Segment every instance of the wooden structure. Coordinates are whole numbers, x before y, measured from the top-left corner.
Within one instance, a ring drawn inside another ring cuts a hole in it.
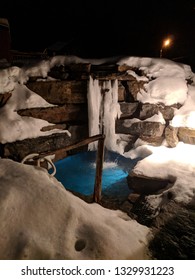
[[[101,201],[102,183],[102,175],[104,156],[104,145],[105,135],[99,134],[98,135],[92,136],[88,138],[83,140],[67,146],[63,148],[64,151],[68,151],[79,148],[80,147],[85,146],[93,142],[98,141],[98,145],[96,157],[96,172],[94,185],[94,189],[93,198],[94,202],[98,203]],[[30,158],[31,159],[31,163],[29,162],[31,165],[32,163],[32,159],[33,159],[36,164],[42,160],[40,159],[45,159],[46,155],[47,157],[49,155],[45,153],[36,154],[38,153],[34,154],[31,155],[34,155],[33,158]],[[27,161],[26,159],[23,159],[22,162]],[[28,156],[25,157],[28,158]]]

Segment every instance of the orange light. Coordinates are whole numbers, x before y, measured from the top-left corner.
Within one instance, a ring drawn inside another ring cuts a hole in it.
[[[160,50],[160,57],[162,58],[163,49],[169,47],[171,45],[172,41],[170,38],[168,38],[164,40],[162,44],[162,46]]]
[[[163,44],[164,47],[166,47],[170,45],[171,41],[170,39],[166,39]]]

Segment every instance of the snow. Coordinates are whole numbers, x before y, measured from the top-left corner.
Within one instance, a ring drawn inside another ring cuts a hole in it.
[[[112,61],[120,65],[124,64],[139,68],[144,75],[133,75],[136,79],[148,82],[138,95],[138,100],[144,103],[149,102],[155,104],[162,103],[166,105],[180,104],[181,108],[175,109],[173,119],[170,125],[177,127],[195,128],[195,76],[189,65],[180,64],[166,59],[131,57],[95,60],[85,60],[77,57],[57,56],[48,61],[44,61],[36,66],[26,69],[16,67],[0,70],[0,93],[12,92],[12,96],[0,110],[0,142],[3,143],[50,134],[55,132],[68,133],[68,131],[60,130],[53,130],[46,132],[41,131],[41,128],[52,124],[42,120],[18,116],[16,110],[32,107],[45,107],[52,106],[35,93],[27,89],[25,85],[30,76],[42,76],[46,81],[50,79],[48,72],[54,65],[65,65],[71,63],[88,63],[99,64]],[[121,135],[116,135],[114,131],[114,122],[121,112],[117,99],[117,82],[106,81],[101,88],[97,80],[90,78],[88,94],[89,124],[89,130],[90,136],[100,133],[104,130],[106,137],[105,143],[108,148],[127,157],[134,158],[139,157],[144,158],[135,166],[135,171],[139,174],[155,177],[171,179],[173,183],[169,190],[157,195],[151,195],[147,197],[149,204],[156,209],[166,199],[168,191],[172,193],[175,201],[185,204],[194,202],[195,185],[194,184],[195,174],[194,170],[195,146],[181,142],[174,148],[168,148],[164,142],[160,147],[151,146],[138,139],[135,144],[135,148],[124,154],[124,142],[120,140]],[[70,232],[74,232],[76,224],[85,226],[88,222],[97,234],[93,240],[97,246],[105,246],[105,251],[103,257],[131,258],[134,254],[135,248],[140,245],[139,240],[146,242],[146,236],[148,229],[142,227],[134,221],[125,221],[121,212],[111,211],[95,204],[88,205],[59,187],[59,182],[45,174],[42,181],[43,172],[35,170],[31,167],[1,159],[1,178],[7,175],[4,164],[14,170],[19,170],[24,186],[27,179],[35,177],[34,172],[45,189],[53,185],[61,192],[64,199],[64,205],[68,205],[74,213],[74,218],[67,215],[65,219],[69,222]],[[163,115],[160,113],[147,120],[164,123]],[[117,245],[120,244],[121,256],[112,254],[114,249],[118,250]],[[13,172],[9,172],[10,184],[14,182]],[[7,187],[8,181],[1,179],[1,186]],[[108,90],[102,101],[101,90]],[[36,188],[33,179],[30,188]],[[71,245],[67,239],[67,249]],[[89,146],[89,149],[95,149],[95,146]],[[189,79],[193,82],[187,85]],[[84,259],[88,256],[81,255]],[[98,122],[102,117],[102,123]],[[129,122],[138,121],[134,119]],[[27,176],[22,176],[24,172]]]
[[[194,162],[195,154],[195,146],[190,144],[184,144],[183,142],[179,142],[177,146],[173,148],[169,148],[165,146],[154,147],[147,145],[139,146],[134,150],[128,152],[128,156],[132,158],[141,157],[145,158],[139,161],[134,170],[137,174],[152,177],[164,179],[168,179],[173,182],[173,186],[159,195],[153,195],[149,196],[149,200],[151,205],[153,205],[157,199],[159,202],[164,199],[168,192],[171,192],[175,201],[185,205],[194,203],[195,199],[194,195],[195,189],[194,180],[195,182],[195,160]]]
[[[148,103],[157,104],[162,103],[168,106],[170,106],[179,103],[179,104],[183,104],[186,99],[187,95],[188,88],[185,80],[178,77],[168,77],[162,76],[164,77],[159,77],[145,85],[145,92],[144,90],[140,91],[140,92],[137,97],[138,101],[142,102],[143,103]]]
[[[129,66],[138,68],[144,72],[144,73],[149,79],[161,77],[171,77],[175,78],[188,79],[192,77],[194,77],[194,73],[192,73],[191,68],[190,66],[185,64],[177,63],[171,60],[163,58],[158,58],[138,57],[127,57],[120,59],[116,64],[121,65],[125,64]]]
[[[170,124],[174,127],[186,127],[194,129],[195,127],[195,113],[194,109],[195,101],[195,87],[190,85],[188,87],[188,94],[184,104],[183,105],[180,109],[176,110],[175,111],[174,117],[171,123]]]
[[[39,136],[44,136],[52,134],[57,132],[62,133],[67,133],[70,137],[70,133],[66,130],[53,129],[48,131],[40,131],[45,126],[49,126],[54,125],[46,121],[29,117],[21,117],[18,113],[17,115],[17,110],[30,108],[49,107],[54,107],[55,105],[50,104],[37,94],[28,89],[25,85],[25,82],[30,78],[27,76],[27,72],[30,76],[43,74],[45,77],[45,64],[44,61],[41,65],[41,70],[39,70],[39,64],[37,67],[33,67],[25,71],[24,69],[20,69],[17,67],[13,67],[0,71],[0,92],[2,93],[11,92],[12,96],[7,102],[6,105],[0,108],[0,142],[3,144],[9,142],[13,142],[18,140],[22,140],[28,138],[35,138]],[[49,69],[47,67],[47,72]]]
[[[148,252],[148,243],[152,235],[149,228],[140,224],[121,211],[111,210],[102,207],[96,203],[89,204],[75,196],[64,188],[60,182],[49,174],[44,168],[18,163],[8,159],[0,159],[0,189],[1,193],[6,193],[0,207],[1,211],[0,219],[1,227],[0,238],[1,242],[0,259],[6,258],[11,259],[17,256],[18,251],[21,258],[32,259],[35,255],[37,260],[47,256],[47,259],[92,260],[103,259],[108,260],[121,259],[119,260],[136,259],[150,259]],[[19,235],[23,245],[21,249],[17,250],[17,239]]]

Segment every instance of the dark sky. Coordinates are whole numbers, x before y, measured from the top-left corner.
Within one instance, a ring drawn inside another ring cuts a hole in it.
[[[66,42],[70,42],[69,47],[71,53],[83,57],[87,57],[98,58],[119,55],[142,56],[158,57],[163,39],[169,35],[173,41],[172,45],[163,52],[169,58],[195,56],[195,0],[178,0],[144,1],[140,0],[114,1],[107,0],[101,1],[84,0],[80,1],[69,1],[57,0],[53,1],[43,0],[20,0],[16,1],[12,0],[1,3],[0,17],[8,17],[10,25],[10,29],[12,41],[12,49],[23,51],[41,51],[58,41]]]

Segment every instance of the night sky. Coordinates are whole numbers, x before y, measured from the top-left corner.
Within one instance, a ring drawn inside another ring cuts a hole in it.
[[[139,0],[131,1],[112,1],[108,0],[100,1],[85,0],[79,1],[69,1],[57,0],[53,1],[43,0],[21,0],[15,1],[14,0],[1,3],[0,17],[7,17],[9,21],[12,41],[12,49],[23,51],[42,51],[49,46],[59,41],[68,43],[69,53],[83,57],[87,57],[98,58],[122,55],[149,57],[159,57],[159,54],[163,39],[170,35],[172,39],[172,45],[163,52],[164,56],[172,59],[183,58],[184,62],[188,63],[189,59],[193,60],[195,56],[195,0],[162,1],[143,1]]]

